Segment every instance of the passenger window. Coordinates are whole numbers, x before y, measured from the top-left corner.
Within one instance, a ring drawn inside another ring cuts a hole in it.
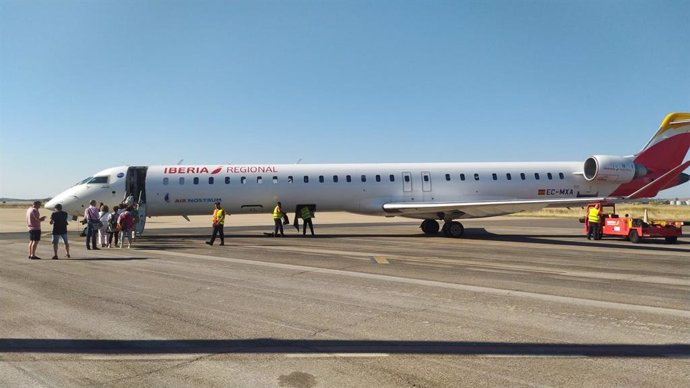
[[[208,183],[212,185],[213,183],[214,185],[214,177],[209,177],[208,179]]]
[[[375,178],[376,182],[381,182],[381,177],[380,175],[376,175]]]
[[[277,184],[278,182],[278,178],[277,176],[273,176],[272,179],[273,184]]]
[[[405,182],[410,182],[410,176],[406,175],[404,177]]]
[[[446,181],[450,181],[451,179],[451,178],[450,174],[445,174],[445,177]]]
[[[480,177],[478,173],[475,173],[474,176],[474,180],[477,181],[481,178]]]
[[[526,174],[524,173],[520,173],[521,180],[526,180]]]
[[[337,175],[333,175],[333,176],[332,178],[334,183],[337,183],[338,181],[338,177]]]
[[[561,172],[559,172],[559,177],[562,181],[564,178],[564,174]]]
[[[169,177],[168,179],[167,177],[163,179],[163,185],[168,185],[169,183]]]
[[[261,184],[262,182],[262,176],[258,176],[256,180],[257,182],[257,184]]]
[[[492,178],[495,182],[498,178],[496,173],[492,173]]]
[[[199,183],[199,179],[198,177],[194,177],[193,179],[193,183],[194,185],[198,185]]]
[[[322,176],[319,176],[319,181],[320,183],[324,183],[325,181],[324,176],[320,175]]]
[[[394,182],[395,180],[395,176],[392,174],[390,174],[389,177],[390,182]]]
[[[547,173],[547,177],[550,181],[551,180],[553,179],[552,173],[548,172],[550,173]]]
[[[506,179],[508,180],[512,180],[512,178],[511,173],[506,173]]]
[[[466,178],[464,173],[461,173],[460,175],[460,179],[461,181],[465,181]]]
[[[350,175],[346,175],[346,180],[348,183],[351,182],[351,177]]]
[[[293,183],[293,176],[288,176],[288,183]]]
[[[230,177],[225,177],[225,184],[230,184]]]
[[[534,176],[537,181],[538,179],[539,181],[540,177],[539,173],[534,173]]]
[[[184,177],[180,177],[179,179],[179,183],[180,185],[184,185],[185,179],[184,181]]]
[[[304,183],[308,183],[309,182],[309,178],[308,176],[304,176],[303,179]]]
[[[366,182],[366,175],[361,175],[361,182]]]
[[[425,175],[424,174],[423,179],[425,182],[429,182],[429,175]]]
[[[241,177],[241,184],[246,184],[246,177]]]

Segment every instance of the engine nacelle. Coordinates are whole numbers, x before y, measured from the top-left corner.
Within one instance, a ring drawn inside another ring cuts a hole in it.
[[[595,155],[588,158],[584,164],[584,176],[587,181],[602,181],[618,183],[626,183],[638,178],[643,177],[648,173],[646,167],[634,163],[633,157],[626,157],[602,155]]]

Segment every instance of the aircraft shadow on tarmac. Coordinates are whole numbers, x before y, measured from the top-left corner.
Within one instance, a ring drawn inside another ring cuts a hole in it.
[[[293,340],[268,338],[213,340],[202,339],[158,340],[108,340],[86,339],[37,339],[7,338],[0,340],[0,353],[33,353],[100,354],[110,355],[127,354],[194,354],[198,353],[227,354],[357,354],[383,353],[404,355],[515,356],[625,357],[630,358],[690,358],[690,344],[582,344],[449,341],[360,340]]]
[[[422,233],[411,234],[353,233],[317,233],[315,237],[308,236],[304,238],[301,233],[297,234],[286,228],[286,239],[318,239],[358,238],[368,237],[377,238],[403,238],[407,239],[430,238],[441,238],[456,241],[461,244],[463,240],[476,240],[510,242],[528,244],[541,244],[555,246],[567,246],[594,247],[598,249],[626,249],[638,251],[645,251],[686,252],[690,254],[690,250],[682,246],[690,244],[682,240],[673,245],[665,243],[663,239],[644,239],[639,243],[635,244],[621,239],[604,239],[595,241],[587,240],[584,235],[574,234],[553,234],[531,235],[498,234],[490,232],[483,228],[466,228],[463,237],[459,239],[450,239],[440,234],[433,236],[428,236]],[[137,248],[150,249],[179,249],[190,248],[190,244],[182,242],[190,239],[202,241],[208,240],[210,236],[195,234],[150,234],[141,238],[136,244]],[[248,233],[246,228],[234,231],[225,231],[226,244],[231,245],[233,239],[272,239],[269,232],[265,232],[266,228],[254,228],[258,233]],[[379,224],[365,224],[370,226]]]

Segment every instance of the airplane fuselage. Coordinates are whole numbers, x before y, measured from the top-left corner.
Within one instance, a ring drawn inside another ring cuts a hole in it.
[[[60,196],[74,199],[66,210],[72,214],[81,215],[91,198],[111,206],[122,202],[128,189],[128,180],[136,170],[145,172],[144,182],[133,183],[144,193],[148,216],[187,215],[208,214],[216,201],[220,201],[228,213],[261,213],[272,212],[277,200],[288,210],[302,204],[315,205],[317,211],[345,211],[354,213],[378,215],[395,215],[385,211],[382,204],[394,202],[423,203],[435,202],[577,198],[607,195],[616,188],[617,184],[588,181],[582,176],[582,162],[515,163],[331,164],[251,165],[117,167],[101,171],[95,175],[102,183],[85,183],[74,187]],[[511,209],[485,214],[464,214],[458,218],[482,217],[538,208],[545,206],[521,205]],[[426,219],[429,215],[419,214],[409,217]],[[62,200],[57,196],[54,201]]]

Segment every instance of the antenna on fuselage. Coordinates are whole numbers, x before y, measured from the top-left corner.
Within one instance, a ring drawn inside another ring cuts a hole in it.
[[[184,159],[180,159],[177,163],[177,165],[181,165]]]
[[[295,164],[300,164],[302,160],[302,158],[299,158]]]

